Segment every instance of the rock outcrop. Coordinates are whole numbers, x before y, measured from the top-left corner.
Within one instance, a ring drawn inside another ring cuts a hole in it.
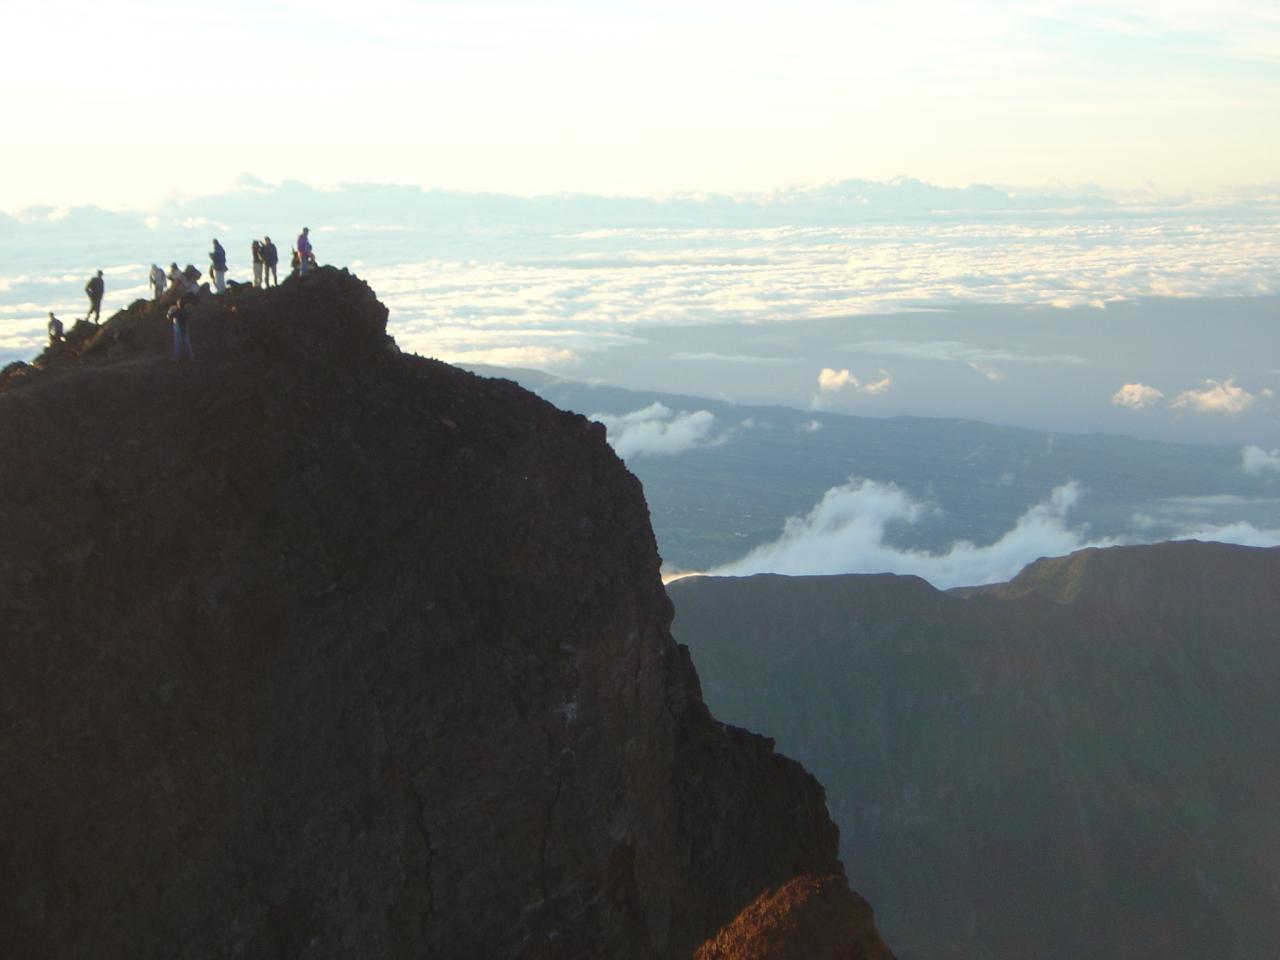
[[[1273,879],[1280,853],[1280,629],[1280,550],[1186,542],[1085,551],[1032,565],[1009,584],[941,593],[917,578],[886,575],[683,580],[668,586],[677,610],[673,631],[692,651],[715,714],[769,734],[825,783],[852,885],[875,905],[881,931],[903,958],[1163,958],[1241,960],[1280,955],[1280,891]]]
[[[892,955],[876,933],[869,904],[849,890],[844,877],[822,877],[802,876],[793,879],[779,889],[766,892],[696,952],[694,960],[892,960]]]
[[[168,358],[169,331],[157,306],[140,302],[0,382],[0,824],[0,955],[16,957],[609,957],[685,957],[760,894],[802,874],[843,874],[820,785],[766,740],[712,719],[685,649],[675,644],[641,487],[606,446],[602,428],[505,383],[397,352],[385,333],[386,311],[360,280],[326,268],[267,293],[243,289],[200,301],[192,312],[193,363]]]

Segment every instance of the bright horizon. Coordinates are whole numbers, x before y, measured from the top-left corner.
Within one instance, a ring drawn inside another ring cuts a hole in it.
[[[354,17],[348,5],[283,1],[264,7],[235,0],[219,5],[220,16],[175,21],[173,7],[148,0],[99,5],[57,0],[10,14],[0,64],[8,144],[0,210],[93,204],[111,209],[151,210],[173,194],[198,195],[226,190],[246,170],[268,181],[383,182],[522,195],[573,192],[625,195],[760,191],[854,178],[883,181],[906,175],[945,187],[976,183],[1113,193],[1208,194],[1275,183],[1280,143],[1280,13],[1248,2],[1000,3],[794,3],[562,3],[533,6],[501,2],[413,4],[368,0]]]

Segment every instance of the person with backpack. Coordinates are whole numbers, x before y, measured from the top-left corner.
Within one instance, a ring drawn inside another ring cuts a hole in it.
[[[54,313],[50,310],[47,328],[50,343],[50,347],[64,339],[64,327],[60,319],[56,317]]]
[[[175,360],[181,360],[184,353],[188,360],[194,359],[188,329],[189,316],[187,306],[188,297],[184,294],[167,312],[167,316],[173,327],[173,354]]]
[[[296,250],[298,257],[298,272],[300,277],[306,274],[311,266],[315,263],[312,246],[309,240],[309,227],[304,226],[297,239]]]
[[[90,302],[90,307],[85,318],[86,322],[93,315],[95,324],[100,321],[100,311],[101,303],[104,293],[104,283],[102,270],[98,270],[95,277],[91,278],[86,285],[85,290]]]
[[[225,276],[227,268],[225,251],[217,238],[213,238],[213,250],[210,252],[211,268],[216,292],[221,293],[225,292]]]
[[[278,286],[277,266],[278,262],[278,250],[269,236],[264,236],[261,248],[263,268],[263,287],[274,285]]]

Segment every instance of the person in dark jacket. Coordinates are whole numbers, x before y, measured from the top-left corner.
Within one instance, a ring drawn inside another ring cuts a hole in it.
[[[223,293],[225,289],[225,276],[227,267],[225,250],[215,237],[212,242],[213,247],[210,253],[211,269],[215,288],[218,293]]]
[[[278,259],[278,252],[276,247],[269,236],[264,236],[261,248],[263,271],[263,287],[278,285],[277,269]]]
[[[188,360],[194,359],[188,331],[188,311],[187,307],[188,297],[184,294],[167,312],[167,317],[171,321],[173,330],[173,352],[175,360],[181,360],[184,354]]]
[[[86,285],[85,290],[90,302],[90,307],[85,318],[86,322],[91,315],[97,324],[100,320],[100,311],[101,303],[104,293],[104,283],[102,270],[98,270],[95,277],[91,278]]]
[[[54,313],[50,310],[47,328],[48,334],[51,346],[56,343],[64,340],[64,328],[60,319],[56,317]]]

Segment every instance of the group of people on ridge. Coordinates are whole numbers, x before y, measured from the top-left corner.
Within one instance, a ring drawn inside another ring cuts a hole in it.
[[[189,265],[184,271],[174,261],[167,272],[156,264],[151,264],[148,279],[156,302],[170,296],[174,301],[165,314],[173,326],[173,348],[175,358],[193,357],[187,327],[189,306],[199,291],[199,271]],[[251,246],[254,289],[262,289],[278,285],[277,267],[279,256],[277,248],[268,235],[261,240],[253,239]],[[317,265],[309,234],[309,227],[303,227],[292,253],[292,269],[301,277]],[[210,254],[210,277],[216,293],[225,293],[227,265],[226,251],[217,238],[213,238]],[[101,306],[105,288],[102,269],[84,287],[91,304],[84,320],[99,323]],[[64,324],[50,310],[47,329],[51,345],[64,340]]]

